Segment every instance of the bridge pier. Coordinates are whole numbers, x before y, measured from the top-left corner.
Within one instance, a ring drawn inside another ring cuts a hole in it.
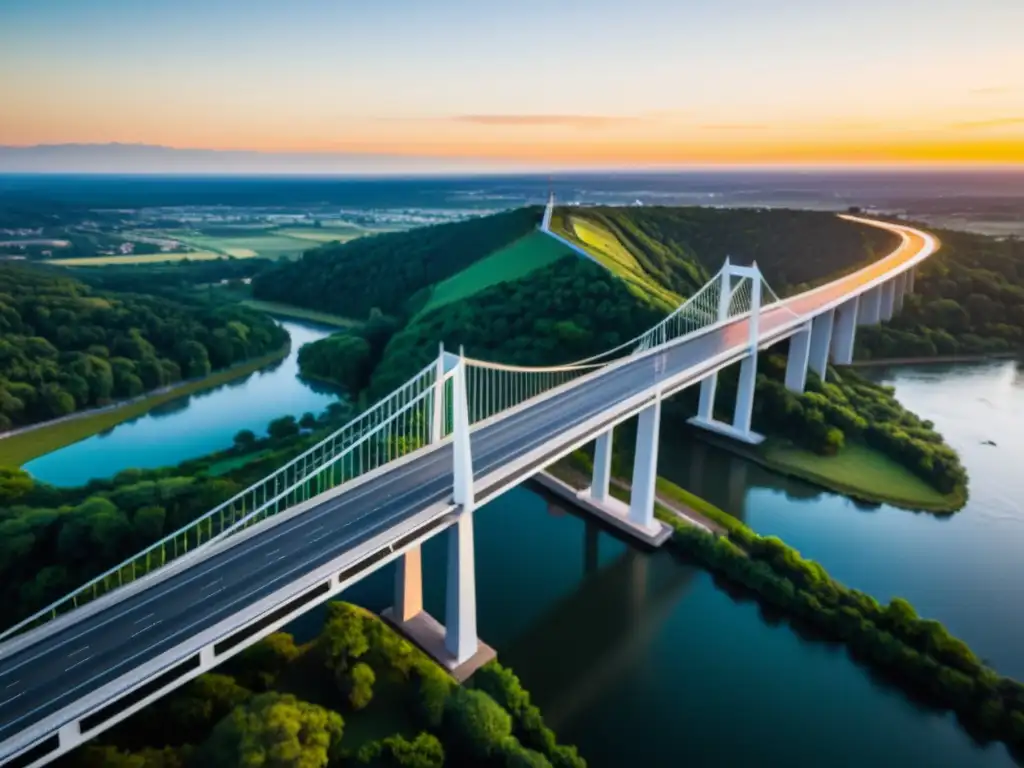
[[[785,379],[785,387],[793,392],[800,394],[804,392],[806,384],[806,377],[808,368],[811,336],[811,327],[809,323],[805,328],[790,338]]]
[[[916,268],[911,268],[904,273],[906,277],[906,293],[914,293],[915,279]]]
[[[888,321],[892,319],[894,314],[895,300],[895,281],[891,279],[881,285],[881,298],[880,321]]]
[[[831,355],[832,361],[839,365],[848,365],[852,363],[859,304],[858,297],[855,297],[836,308],[834,334]]]
[[[875,287],[863,293],[859,298],[859,310],[858,325],[876,325],[880,322],[881,316],[881,286],[875,286]]]
[[[824,381],[826,377],[826,373],[834,321],[834,310],[830,310],[819,315],[812,320],[809,367]]]
[[[609,494],[611,471],[612,429],[597,438],[591,486],[576,493],[580,506],[624,533],[652,546],[660,546],[671,534],[671,528],[654,517],[654,508],[656,493],[657,463],[661,403],[660,398],[639,413],[630,502],[627,504]]]
[[[898,313],[902,311],[907,283],[907,273],[901,273],[895,277],[893,281],[895,285],[894,308],[894,313]]]
[[[751,424],[757,369],[757,353],[752,350],[750,354],[742,360],[732,423],[728,424],[713,418],[713,403],[717,376],[702,379],[701,397],[697,416],[690,418],[687,422],[693,426],[708,430],[749,444],[758,444],[764,441],[764,436],[752,431]],[[705,382],[711,381],[705,391]]]
[[[497,655],[494,649],[479,640],[477,636],[474,538],[473,533],[474,489],[464,361],[455,370],[453,385],[453,501],[460,507],[456,521],[447,531],[447,559],[445,621],[444,627],[422,608],[422,567],[419,547],[407,551],[399,561],[395,589],[395,606],[384,611],[383,617],[407,637],[431,656],[461,683]]]

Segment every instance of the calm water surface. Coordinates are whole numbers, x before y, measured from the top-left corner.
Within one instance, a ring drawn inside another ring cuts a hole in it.
[[[671,553],[641,554],[533,490],[520,487],[478,511],[476,518],[479,631],[523,680],[562,739],[578,745],[593,767],[684,765],[711,766],[1014,766],[1003,745],[975,745],[951,716],[918,706],[852,661],[840,646],[803,639],[786,625],[765,616],[755,603],[734,598],[705,572],[677,560]],[[659,470],[742,517],[761,533],[776,533],[822,563],[838,578],[881,598],[906,595],[924,615],[939,618],[1004,673],[1024,678],[1024,632],[1019,609],[1024,573],[1024,515],[1015,500],[1024,490],[1024,477],[1012,458],[1024,455],[1024,385],[1012,363],[952,368],[906,368],[878,373],[910,408],[933,420],[963,456],[972,478],[970,505],[949,520],[885,507],[867,509],[799,482],[790,482],[703,445],[664,447]],[[426,608],[443,618],[444,537],[425,546]],[[345,597],[379,611],[391,602],[392,570],[385,569],[350,590]],[[315,633],[320,616],[312,614],[292,627],[301,637]]]
[[[60,486],[80,485],[95,477],[109,477],[126,468],[154,468],[173,464],[229,447],[235,434],[243,428],[263,435],[269,420],[288,414],[299,416],[308,411],[318,414],[337,396],[325,388],[313,386],[299,379],[297,357],[300,346],[331,334],[331,329],[285,320],[282,325],[291,335],[291,352],[280,363],[219,387],[170,402],[134,420],[120,424],[110,430],[31,461],[24,468],[36,478]]]

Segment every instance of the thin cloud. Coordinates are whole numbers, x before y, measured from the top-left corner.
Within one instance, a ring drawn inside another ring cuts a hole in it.
[[[1010,117],[979,121],[973,121],[956,123],[949,127],[962,130],[975,130],[991,128],[1010,127],[1020,125],[1024,125],[1024,117]]]
[[[705,124],[700,126],[701,129],[712,130],[738,131],[745,130],[765,130],[769,128],[767,124],[745,123],[727,123],[725,124]]]
[[[1005,86],[991,86],[989,87],[979,87],[970,89],[969,93],[976,95],[996,95],[1010,92],[1011,89]]]
[[[626,116],[605,116],[597,115],[543,114],[483,114],[479,115],[459,115],[452,118],[457,122],[481,125],[526,127],[539,126],[554,126],[578,128],[589,128],[602,127],[625,123],[635,122],[638,118]]]

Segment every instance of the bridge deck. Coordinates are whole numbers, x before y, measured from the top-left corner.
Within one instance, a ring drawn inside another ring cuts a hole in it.
[[[451,447],[446,444],[363,484],[324,501],[292,519],[273,525],[202,561],[0,660],[0,743],[28,729],[181,642],[205,628],[211,627],[452,494]],[[472,435],[474,476],[490,489],[519,482],[519,476],[500,477],[505,465],[545,446],[558,447],[566,432],[630,399],[671,381],[673,390],[697,380],[707,372],[707,362],[726,353],[744,354],[749,341],[748,320],[742,319],[680,342],[655,355],[642,357],[591,376],[574,387],[475,430]],[[914,235],[899,250],[867,269],[786,303],[800,315],[810,315],[916,256],[926,242]],[[760,335],[766,342],[785,334],[795,321],[791,312],[775,306],[761,314]],[[84,714],[72,708],[65,713],[72,719]]]

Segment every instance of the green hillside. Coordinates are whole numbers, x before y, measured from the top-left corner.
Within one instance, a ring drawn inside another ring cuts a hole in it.
[[[605,207],[556,210],[551,227],[566,238],[581,245],[626,280],[650,289],[651,283],[680,296],[690,296],[720,268],[727,255],[742,265],[756,260],[772,287],[781,295],[796,286],[845,272],[894,250],[899,239],[889,232],[843,220],[831,213],[793,210],[729,209],[660,206],[620,208]]]
[[[422,315],[446,304],[464,299],[500,282],[516,280],[567,256],[578,258],[567,247],[550,237],[538,231],[534,231],[509,245],[475,262],[463,270],[433,287],[428,301],[417,314]]]

